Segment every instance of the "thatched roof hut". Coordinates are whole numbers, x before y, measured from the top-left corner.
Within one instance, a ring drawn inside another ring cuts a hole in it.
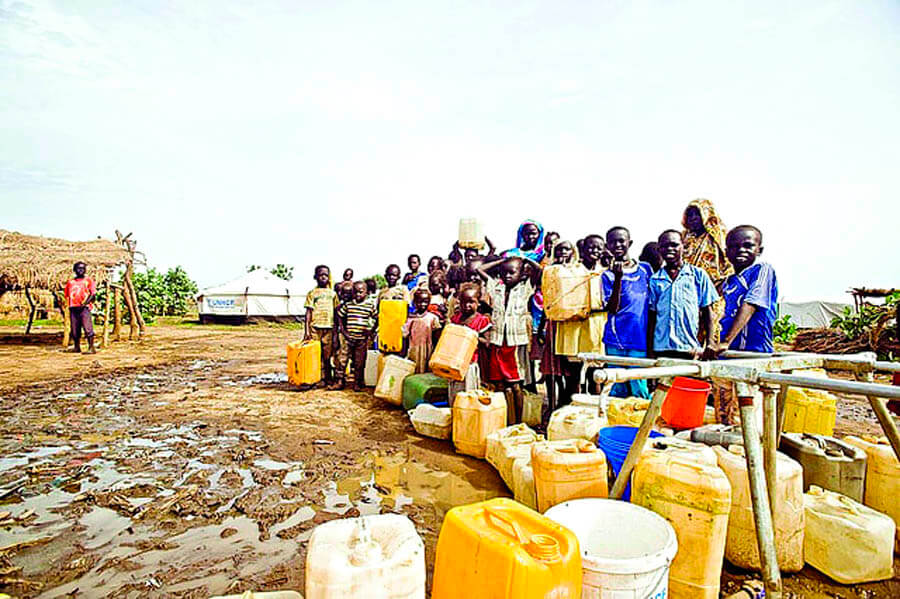
[[[110,240],[101,239],[77,242],[0,230],[0,293],[10,290],[26,288],[56,290],[61,289],[72,275],[72,267],[75,261],[85,261],[90,276],[100,284],[107,279],[109,269],[131,263],[132,257],[126,248]]]

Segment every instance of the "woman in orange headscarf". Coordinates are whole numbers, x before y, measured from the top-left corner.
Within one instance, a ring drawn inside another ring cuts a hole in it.
[[[726,228],[718,216],[711,201],[706,199],[695,199],[689,203],[683,214],[682,222],[684,229],[683,236],[683,254],[685,262],[704,269],[713,281],[720,296],[725,279],[734,272],[726,254]],[[730,382],[720,384],[714,381],[714,396],[716,410],[719,422],[730,424],[738,422],[737,406]],[[724,312],[724,299],[720,299],[710,307],[713,313],[713,330],[709,333],[717,341],[721,336],[720,321]]]

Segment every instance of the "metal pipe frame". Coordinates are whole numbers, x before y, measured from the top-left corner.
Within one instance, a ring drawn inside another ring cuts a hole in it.
[[[601,385],[632,380],[681,376],[697,376],[737,382],[742,430],[761,567],[768,598],[782,599],[782,585],[774,541],[774,522],[777,479],[777,450],[782,434],[787,393],[790,386],[861,395],[867,397],[896,455],[900,460],[900,435],[897,424],[887,409],[884,398],[900,399],[900,387],[873,383],[875,371],[900,372],[900,363],[880,362],[872,352],[850,355],[823,355],[788,352],[768,354],[729,351],[718,361],[637,358],[590,353],[580,354],[585,367],[596,366],[601,368],[594,373],[594,380]],[[661,384],[656,390],[610,493],[611,498],[618,499],[622,496],[651,429],[659,415],[669,385]],[[780,371],[823,367],[854,372],[858,382],[785,374]],[[761,385],[763,393],[763,438],[761,443],[756,429],[752,396],[747,387]]]

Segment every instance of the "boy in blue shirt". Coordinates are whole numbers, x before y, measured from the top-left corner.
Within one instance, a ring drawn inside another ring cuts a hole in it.
[[[649,280],[653,270],[649,265],[630,258],[629,253],[632,243],[628,229],[618,226],[609,230],[606,235],[606,247],[614,256],[609,270],[604,271],[601,277],[603,296],[607,298],[606,309],[608,316],[603,335],[603,341],[606,353],[613,356],[647,357],[647,329]],[[614,397],[650,397],[646,379],[614,384],[609,394]]]
[[[775,272],[771,265],[756,260],[763,251],[762,234],[758,228],[748,225],[742,225],[731,230],[726,237],[726,254],[736,273],[727,278],[723,286],[723,295],[726,303],[724,314],[721,320],[722,330],[721,343],[718,349],[719,353],[728,349],[768,353],[774,352],[773,331],[777,315],[778,286]]]
[[[699,337],[701,321],[706,331],[712,331],[712,313],[709,307],[719,299],[713,282],[704,269],[684,263],[682,237],[680,231],[668,230],[660,235],[658,241],[659,250],[664,262],[663,267],[649,278],[648,353],[653,356],[695,359],[702,353]],[[707,349],[716,347],[716,341],[708,338]]]
[[[721,340],[715,349],[715,356],[729,349],[769,353],[774,351],[773,334],[774,323],[777,317],[777,282],[774,270],[769,264],[755,261],[763,251],[761,230],[753,226],[742,225],[731,230],[726,236],[726,256],[734,268],[734,273],[725,280],[723,287],[725,302],[724,314],[720,321],[722,326]],[[726,381],[714,382],[714,402],[718,420],[724,424],[736,424],[740,418],[734,384]]]

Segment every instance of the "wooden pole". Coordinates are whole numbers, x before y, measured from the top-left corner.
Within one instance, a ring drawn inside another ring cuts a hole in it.
[[[123,283],[124,283],[124,292],[128,298],[130,297],[132,307],[136,316],[136,322],[139,332],[139,338],[144,334],[145,323],[140,313],[136,292],[134,288],[132,275],[133,273],[133,265],[129,264],[126,271]]]
[[[769,495],[766,488],[766,479],[764,473],[762,450],[756,429],[755,414],[752,395],[739,392],[740,415],[751,497],[761,568],[767,599],[782,599],[782,584],[775,546],[773,518],[769,502]]]
[[[62,316],[63,324],[63,339],[62,344],[64,348],[68,348],[71,332],[71,323],[68,312],[67,302],[64,293],[57,291],[54,292],[60,312]]]
[[[33,299],[30,294],[30,291],[27,285],[24,290],[25,295],[28,302],[30,306],[30,310],[28,320],[25,331],[25,335],[30,334],[36,310],[36,305]]]
[[[129,312],[130,321],[129,324],[129,340],[133,340],[138,329],[137,317],[135,307],[133,303],[132,297],[127,288],[127,283],[123,283],[123,294],[126,306]]]
[[[121,341],[121,305],[120,286],[113,286],[113,303],[114,321],[112,334],[115,341]]]
[[[105,289],[106,293],[105,295],[104,318],[102,336],[102,346],[106,349],[109,345],[109,323],[110,315],[111,289],[108,279],[105,283]]]

